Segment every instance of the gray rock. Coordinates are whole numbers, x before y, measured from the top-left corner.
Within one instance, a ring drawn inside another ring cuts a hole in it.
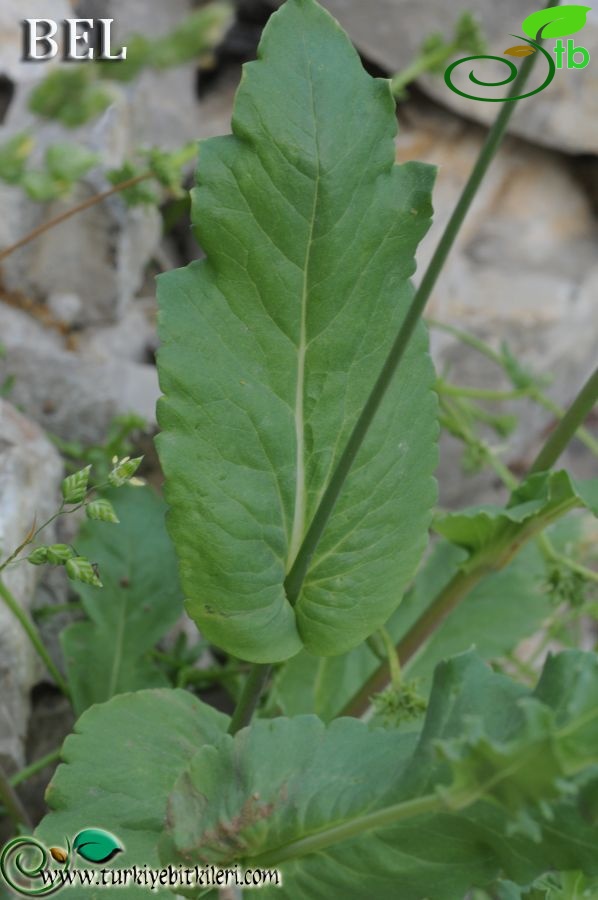
[[[83,332],[76,342],[76,351],[88,361],[94,360],[107,361],[115,358],[137,363],[150,363],[157,348],[156,319],[156,302],[154,298],[139,298],[132,303],[120,321],[114,325],[90,327]]]
[[[77,294],[60,291],[52,294],[48,297],[47,302],[48,309],[54,321],[68,327],[73,327],[81,323],[83,312],[83,302]]]
[[[521,23],[526,16],[539,8],[534,0],[479,0],[473,5],[458,0],[361,0],[322,0],[322,4],[337,18],[362,53],[391,74],[408,66],[416,56],[424,40],[433,32],[440,32],[448,37],[452,34],[455,22],[464,9],[472,9],[480,20],[489,42],[490,53],[502,56],[506,48],[516,43],[511,35],[521,33]],[[594,125],[598,109],[598,72],[595,62],[582,71],[560,71],[548,89],[521,104],[513,122],[512,131],[534,142],[573,153],[598,153],[598,133]],[[461,98],[448,89],[442,77],[425,77],[420,82],[426,92],[439,102],[471,119],[486,123],[493,120],[497,112],[495,103],[478,102]],[[575,37],[576,43],[588,48],[594,60],[598,57],[598,11],[593,11],[584,30]],[[492,78],[492,71],[481,63],[478,78]],[[533,76],[539,86],[545,76],[539,74],[542,62],[538,60],[538,74]],[[500,78],[506,77],[506,68],[500,68]],[[269,0],[273,6],[280,6],[280,0]]]
[[[92,323],[117,321],[143,282],[145,268],[160,240],[161,226],[158,210],[151,207],[139,207],[128,210],[118,196],[114,196],[59,225],[7,258],[3,265],[4,283],[9,290],[17,290],[39,300],[49,296],[70,294],[80,297],[82,301],[79,311],[70,324],[84,325]],[[35,204],[16,188],[0,187],[0,203],[5,213],[0,224],[0,246],[9,246],[41,220],[49,219],[96,193],[98,188],[89,182],[77,186],[71,198],[44,205]]]
[[[0,362],[0,384],[7,375],[14,379],[10,400],[22,408],[47,430],[63,438],[91,443],[101,442],[108,425],[116,415],[134,412],[153,423],[155,416],[155,404],[159,394],[156,367],[109,357],[101,359],[66,350],[58,334],[50,332],[25,313],[0,303],[0,331],[7,354]]]
[[[62,462],[57,452],[40,429],[0,398],[0,543],[3,559],[19,546],[35,521],[41,525],[58,507],[58,489],[62,474]],[[10,771],[23,764],[23,744],[26,733],[29,708],[29,692],[42,674],[41,664],[20,624],[4,605],[0,603],[0,763]],[[24,563],[6,570],[3,577],[14,597],[27,611],[30,607],[40,570]]]

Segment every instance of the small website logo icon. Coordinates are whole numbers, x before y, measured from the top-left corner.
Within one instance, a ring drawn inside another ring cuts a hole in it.
[[[55,879],[52,875],[52,868],[68,871],[76,855],[95,865],[106,864],[124,849],[117,838],[112,834],[102,829],[94,828],[86,828],[78,833],[72,841],[65,839],[66,847],[47,847],[32,836],[15,837],[4,846],[0,855],[0,871],[5,881],[14,891],[23,896],[45,896],[54,893],[68,883],[65,878]]]
[[[592,8],[580,5],[564,5],[537,11],[526,18],[522,24],[523,35],[510,35],[525,43],[515,45],[505,50],[503,56],[485,55],[475,55],[460,59],[454,62],[447,68],[444,76],[447,86],[455,93],[465,98],[483,102],[512,102],[530,97],[546,89],[554,79],[557,69],[585,69],[590,63],[590,53],[586,48],[575,44],[571,36],[585,28],[588,14]],[[477,77],[472,69],[469,73],[469,81],[478,87],[501,87],[513,83],[519,74],[519,70],[513,61],[503,58],[507,56],[522,58],[529,57],[538,52],[542,54],[548,64],[548,73],[543,83],[538,87],[523,94],[504,97],[489,97],[477,96],[459,88],[454,81],[455,70],[465,64],[481,60],[497,61],[509,68],[509,74],[501,81],[485,81]],[[552,51],[545,48],[539,41],[557,39],[556,44]],[[568,38],[565,44],[562,38]]]

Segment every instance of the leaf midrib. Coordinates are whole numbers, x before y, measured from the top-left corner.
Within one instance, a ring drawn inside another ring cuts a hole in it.
[[[287,572],[290,570],[300,548],[305,532],[306,508],[304,398],[305,384],[305,365],[307,349],[307,309],[309,290],[308,284],[316,216],[319,201],[320,179],[320,154],[318,140],[317,120],[311,70],[311,63],[308,58],[307,63],[311,105],[314,127],[314,136],[316,151],[316,173],[313,202],[303,270],[303,283],[302,287],[300,332],[297,361],[297,377],[294,415],[296,443],[296,480],[293,522],[287,560]],[[307,49],[304,38],[304,46],[307,56]]]

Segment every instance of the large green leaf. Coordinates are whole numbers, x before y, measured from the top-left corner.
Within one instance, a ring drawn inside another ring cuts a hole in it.
[[[189,613],[211,641],[252,662],[284,660],[305,647],[319,655],[338,654],[358,644],[392,614],[423,553],[435,493],[436,423],[433,377],[424,328],[420,326],[355,464],[316,553],[294,610],[282,586],[325,488],[409,305],[415,251],[430,222],[433,170],[420,164],[394,165],[396,120],[389,84],[366,74],[353,47],[333,19],[313,0],[290,0],[268,22],[256,61],[247,66],[236,98],[232,136],[201,143],[193,222],[208,259],[159,278],[161,348],[158,362],[161,384],[159,454],[165,471],[170,531],[177,548]]]
[[[75,709],[79,713],[92,704],[106,700],[118,693],[167,685],[167,679],[150,660],[148,653],[182,613],[182,597],[174,551],[164,525],[165,504],[151,489],[130,487],[110,492],[110,499],[121,522],[117,525],[95,521],[85,525],[77,541],[77,551],[99,565],[104,588],[100,589],[77,583],[77,590],[90,621],[77,622],[66,628],[61,637]]]
[[[75,726],[75,733],[67,738],[62,751],[63,765],[59,766],[47,791],[46,799],[51,809],[35,833],[48,846],[66,847],[84,829],[105,829],[116,837],[124,850],[118,854],[116,866],[123,869],[133,866],[159,868],[157,842],[163,827],[167,798],[177,778],[200,746],[220,740],[229,719],[184,691],[149,690],[117,696],[107,703],[95,706],[84,713]],[[106,895],[106,888],[64,888],[69,897],[91,900],[99,900]],[[147,897],[148,887],[118,888],[126,898]],[[157,896],[172,897],[167,889],[151,892]]]
[[[496,673],[470,653],[438,666],[424,729],[415,748],[413,735],[372,730],[358,720],[340,719],[326,727],[313,716],[259,722],[215,746],[203,746],[179,779],[169,801],[169,828],[160,845],[161,859],[189,865],[198,861],[223,864],[240,860],[250,866],[280,866],[283,877],[283,889],[265,889],[265,896],[311,900],[333,896],[361,900],[365,897],[396,898],[399,884],[401,900],[457,900],[474,886],[484,887],[502,876],[524,886],[553,866],[597,874],[595,808],[591,804],[591,779],[596,777],[598,758],[598,660],[593,654],[569,653],[550,660],[535,693]]]

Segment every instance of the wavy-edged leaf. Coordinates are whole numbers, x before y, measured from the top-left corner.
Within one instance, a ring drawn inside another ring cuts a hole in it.
[[[504,55],[508,55],[516,57],[524,57],[529,56],[536,52],[535,48],[529,45],[516,45],[504,51]]]
[[[249,866],[281,867],[283,888],[264,888],[264,896],[295,900],[323,900],[332,896],[361,900],[365,896],[394,897],[399,884],[401,900],[456,900],[475,886],[486,887],[502,877],[524,886],[552,867],[598,873],[595,845],[598,831],[586,798],[587,781],[598,771],[598,661],[594,654],[567,653],[549,661],[535,694],[494,672],[471,653],[439,665],[425,725],[415,748],[412,735],[378,731],[357,720],[338,719],[327,728],[313,716],[257,722],[234,737],[200,749],[175,787],[169,801],[168,828],[159,845],[162,862],[223,864],[238,860]],[[511,833],[511,827],[525,813],[537,828],[536,841],[526,833]],[[422,797],[431,798],[427,813],[413,814],[415,801]],[[451,789],[455,770],[466,778]],[[466,729],[476,738],[461,740]],[[480,754],[482,740],[488,752]]]
[[[75,732],[66,739],[62,752],[63,765],[58,766],[47,792],[46,799],[51,811],[37,828],[36,834],[47,846],[62,845],[73,838],[87,825],[107,831],[117,838],[123,849],[118,858],[119,869],[148,866],[158,868],[157,841],[162,830],[168,795],[177,778],[201,745],[219,740],[227,727],[228,719],[187,692],[170,690],[149,690],[117,696],[107,703],[94,706],[83,714],[75,726]],[[79,886],[60,890],[65,896],[98,900],[106,895],[106,888]],[[131,886],[117,891],[127,898],[147,898],[148,888]],[[173,897],[168,888],[157,888],[153,893],[159,897]]]
[[[528,537],[574,508],[585,508],[598,516],[598,479],[579,481],[571,478],[566,471],[535,474],[527,479],[512,495],[507,507],[490,506],[480,506],[436,517],[433,528],[448,540],[467,551],[471,555],[481,552],[513,532],[513,526],[517,526],[519,538]]]
[[[522,29],[531,39],[536,39],[541,29],[543,39],[549,39],[562,37],[574,34],[582,30],[586,23],[587,15],[591,8],[583,5],[562,5],[549,9],[542,9],[528,16],[522,23]]]
[[[435,498],[436,420],[432,370],[424,327],[419,328],[350,475],[315,556],[294,610],[282,586],[326,485],[411,300],[415,249],[429,226],[432,170],[419,164],[394,165],[395,110],[388,83],[366,75],[348,38],[315,0],[289,0],[270,20],[261,42],[258,61],[247,66],[234,104],[233,135],[201,143],[194,220],[207,260],[159,278],[161,348],[158,363],[161,384],[159,454],[165,472],[170,531],[177,548],[189,612],[209,640],[252,662],[287,659],[305,646],[318,655],[336,654],[353,647],[385,621],[396,607],[424,549],[431,508]]]
[[[182,597],[174,551],[164,525],[165,503],[149,488],[124,488],[110,492],[110,500],[120,519],[119,525],[96,522],[85,524],[77,541],[77,549],[99,565],[104,587],[101,591],[77,583],[76,588],[89,620],[71,624],[62,632],[61,639],[75,710],[80,713],[93,703],[102,702],[118,693],[150,687],[167,686],[167,680],[149,658],[149,652],[175,622],[182,612]]]

